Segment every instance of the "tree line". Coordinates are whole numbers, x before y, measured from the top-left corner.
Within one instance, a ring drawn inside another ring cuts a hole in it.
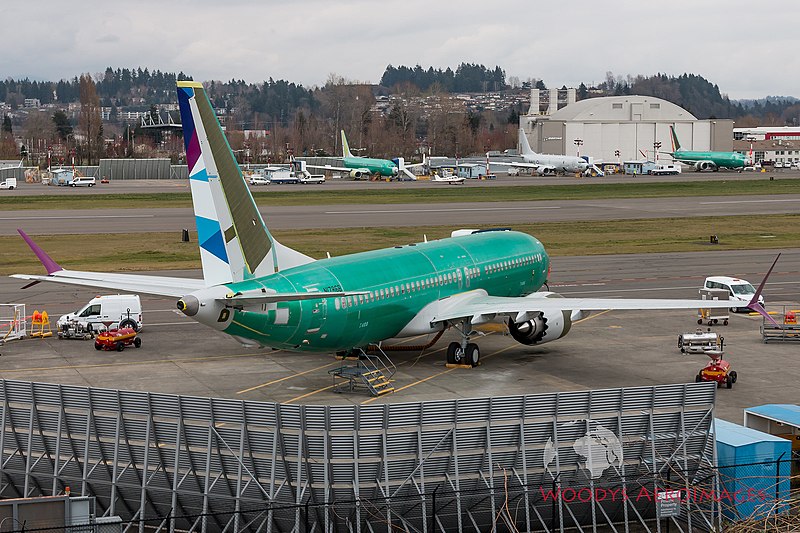
[[[454,70],[388,65],[378,86],[352,81],[332,73],[323,85],[309,88],[286,80],[268,79],[257,84],[239,80],[205,82],[206,90],[227,131],[231,146],[241,158],[252,162],[283,161],[290,148],[295,155],[340,155],[339,129],[346,130],[352,146],[376,157],[418,157],[423,149],[438,154],[467,154],[515,146],[517,117],[528,109],[522,105],[502,110],[470,109],[452,93],[496,91],[524,91],[532,87],[547,89],[543,80],[532,78],[521,84],[517,78],[507,79],[501,67],[488,68],[483,65],[463,63]],[[174,103],[175,81],[193,79],[187,74],[137,68],[108,68],[102,73],[53,82],[0,79],[0,100],[18,106],[27,98],[38,98],[43,104],[81,102],[80,114],[71,119],[62,112],[28,113],[23,123],[11,125],[4,117],[0,141],[0,157],[14,157],[13,134],[39,146],[55,141],[78,144],[74,139],[80,135],[82,142],[77,146],[84,161],[109,157],[167,155],[177,161],[182,145],[160,132],[142,129],[136,124],[115,123],[118,108],[132,103],[156,116],[159,104]],[[638,94],[657,97],[676,103],[700,118],[733,118],[739,126],[799,124],[800,106],[797,100],[776,98],[745,102],[731,101],[717,85],[696,74],[617,77],[609,71],[604,81],[591,87],[583,83],[577,88],[578,99],[613,95]],[[244,130],[268,130],[267,137],[244,139]],[[100,108],[111,107],[111,121],[99,121]],[[374,113],[379,98],[384,112]]]

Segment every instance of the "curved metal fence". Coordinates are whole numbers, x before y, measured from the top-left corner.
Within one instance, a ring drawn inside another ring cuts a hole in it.
[[[634,524],[645,530],[658,528],[655,498],[641,498],[642,489],[653,496],[666,487],[672,471],[683,472],[679,484],[687,487],[713,485],[713,440],[708,436],[713,418],[714,384],[704,383],[363,406],[292,405],[0,380],[0,434],[1,496],[5,498],[61,494],[69,486],[73,495],[95,496],[99,515],[120,515],[132,523],[194,531],[343,530],[482,531],[494,529],[551,530],[606,524]],[[713,502],[689,502],[673,520],[711,528]],[[610,497],[610,490],[638,497]]]

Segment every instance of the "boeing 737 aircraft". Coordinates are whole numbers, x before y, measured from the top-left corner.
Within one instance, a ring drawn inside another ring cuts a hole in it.
[[[696,171],[710,170],[716,171],[720,168],[733,169],[741,169],[752,164],[751,158],[739,153],[733,152],[707,151],[694,151],[682,150],[675,131],[674,127],[670,126],[671,133],[673,144],[673,152],[665,152],[673,157],[674,160],[693,166]]]
[[[569,332],[573,322],[596,310],[615,310],[727,308],[730,302],[696,300],[563,298],[553,292],[538,292],[549,274],[550,260],[541,242],[530,235],[510,230],[458,230],[449,238],[317,260],[280,244],[269,232],[248,189],[201,83],[181,80],[177,88],[201,258],[203,279],[190,279],[74,271],[62,268],[23,233],[19,231],[47,270],[47,275],[13,275],[23,280],[56,282],[177,298],[177,308],[187,316],[246,343],[300,352],[333,352],[358,350],[391,338],[436,333],[452,326],[460,335],[460,341],[449,344],[446,360],[477,365],[481,356],[478,345],[470,341],[473,326],[493,320],[506,322],[513,339],[528,346],[559,340]],[[748,307],[766,315],[758,300],[764,281]]]
[[[353,156],[350,149],[343,129],[341,133],[343,152],[343,167],[336,167],[329,165],[306,165],[310,168],[315,168],[329,170],[344,171],[349,173],[350,177],[357,179],[366,178],[375,175],[386,177],[397,177],[401,171],[405,176],[416,181],[416,176],[407,169],[418,165],[405,165],[404,158],[398,158],[396,164],[393,160]]]
[[[553,175],[557,173],[583,173],[589,166],[588,162],[584,159],[576,156],[571,156],[544,154],[539,154],[533,151],[522,128],[519,128],[519,134],[520,154],[523,158],[524,162],[512,163],[499,162],[491,161],[493,165],[509,166],[519,168],[526,168],[531,169],[542,176],[549,175]]]

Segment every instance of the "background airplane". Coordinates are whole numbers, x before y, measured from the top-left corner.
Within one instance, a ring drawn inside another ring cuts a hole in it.
[[[494,165],[509,166],[519,168],[525,168],[530,169],[542,176],[549,175],[553,175],[557,173],[581,173],[587,170],[589,164],[585,159],[575,156],[569,156],[546,154],[539,154],[533,151],[522,128],[519,128],[519,136],[520,154],[525,162],[508,163],[504,162],[490,161]]]
[[[677,135],[673,126],[670,126],[673,152],[665,152],[673,157],[673,159],[682,163],[693,166],[696,171],[711,170],[716,172],[719,168],[734,169],[741,169],[752,164],[752,159],[742,154],[734,152],[712,151],[696,151],[682,150]]]
[[[430,181],[433,183],[456,184],[464,184],[465,178],[461,176],[458,176],[447,170],[442,170],[441,176],[439,172],[434,172],[431,176]]]
[[[461,339],[450,343],[446,352],[448,362],[477,365],[480,358],[479,346],[471,341],[473,326],[492,321],[505,322],[513,339],[529,346],[564,338],[574,322],[594,310],[614,310],[728,308],[728,300],[702,300],[563,298],[553,292],[537,292],[547,282],[550,260],[541,242],[531,235],[509,230],[457,230],[448,238],[316,260],[279,243],[269,232],[238,167],[203,86],[198,82],[180,81],[177,88],[201,258],[203,279],[193,279],[65,270],[20,230],[21,234],[47,270],[47,275],[16,274],[12,277],[35,282],[48,281],[178,298],[177,308],[190,318],[230,335],[244,343],[300,352],[359,352],[390,338],[436,333],[452,327]],[[758,300],[764,281],[748,306],[768,317]]]
[[[410,165],[406,165],[403,158],[398,158],[396,164],[393,160],[355,156],[350,151],[344,130],[341,130],[343,153],[343,167],[337,167],[330,165],[306,165],[310,168],[314,168],[349,172],[350,177],[355,179],[368,178],[371,176],[396,177],[402,172],[407,179],[416,180],[416,176],[409,169],[420,164]]]

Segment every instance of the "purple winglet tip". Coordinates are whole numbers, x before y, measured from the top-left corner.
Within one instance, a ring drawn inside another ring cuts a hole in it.
[[[760,297],[767,280],[774,268],[781,255],[780,253],[779,253],[760,284],[747,306],[751,310],[755,311],[770,321],[773,325],[780,326],[767,312],[763,306],[759,302],[759,297]]]
[[[48,275],[49,275],[64,269],[59,265],[42,249],[21,229],[17,229],[17,231],[35,254],[47,271]]]
[[[749,309],[750,309],[755,311],[761,315],[775,326],[781,327],[779,323],[770,315],[760,303],[750,304]]]

